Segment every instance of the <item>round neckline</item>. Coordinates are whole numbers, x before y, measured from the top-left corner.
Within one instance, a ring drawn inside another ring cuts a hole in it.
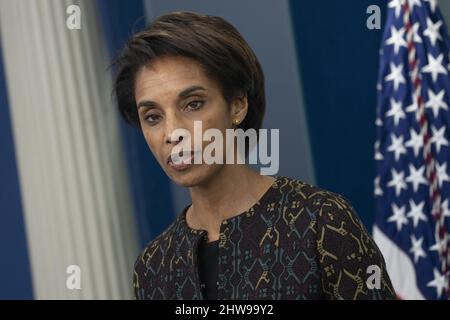
[[[255,204],[254,204],[248,209],[232,217],[223,220],[221,224],[225,224],[229,222],[244,216],[251,211],[253,211],[262,206],[269,200],[272,194],[278,187],[281,180],[284,176],[276,176],[274,181]],[[187,224],[186,215],[187,211],[192,204],[192,203],[184,208],[180,216],[182,224],[192,233],[196,234],[201,233],[207,233],[207,231],[203,229],[196,229],[192,228]],[[220,240],[216,240],[212,242],[206,242],[206,244],[213,243]]]

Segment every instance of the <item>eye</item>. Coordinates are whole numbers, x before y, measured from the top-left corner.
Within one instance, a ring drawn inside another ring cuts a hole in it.
[[[187,105],[185,109],[187,109],[189,111],[196,111],[202,108],[204,104],[204,101],[196,100],[197,101],[192,101]]]
[[[144,117],[145,121],[151,125],[153,125],[157,124],[159,120],[161,117],[159,115],[155,114],[149,114],[151,115],[147,115]]]

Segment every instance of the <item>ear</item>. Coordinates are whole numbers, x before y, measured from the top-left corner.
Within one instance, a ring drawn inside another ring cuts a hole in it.
[[[231,105],[231,123],[235,123],[236,122],[241,123],[245,118],[247,114],[248,110],[248,104],[247,95],[245,94],[241,94],[236,97],[233,101]]]

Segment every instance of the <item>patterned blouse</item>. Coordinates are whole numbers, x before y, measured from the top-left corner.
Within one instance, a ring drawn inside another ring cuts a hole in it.
[[[268,190],[253,207],[246,211],[222,222],[220,229],[217,292],[218,299],[391,299],[395,297],[382,255],[352,207],[342,196],[287,177],[279,176]],[[136,261],[134,271],[133,282],[136,299],[203,299],[197,264],[198,243],[207,235],[207,231],[192,229],[186,223],[186,208],[165,231],[147,245]]]

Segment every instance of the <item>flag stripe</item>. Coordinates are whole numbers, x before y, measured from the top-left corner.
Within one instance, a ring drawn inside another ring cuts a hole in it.
[[[450,41],[443,18],[434,0],[391,0],[388,5],[388,14],[380,56],[380,69],[378,90],[377,123],[377,137],[375,153],[377,172],[375,191],[377,202],[376,226],[393,244],[384,250],[392,250],[393,246],[402,251],[412,264],[412,272],[391,275],[401,289],[408,283],[415,282],[423,297],[429,299],[448,299],[450,291],[449,282],[449,260],[448,232],[450,221],[444,213],[449,211],[450,188],[447,163],[450,158],[449,141],[450,45]],[[406,266],[406,261],[396,261],[402,265],[396,267],[401,269]],[[382,252],[389,257],[392,252]],[[402,292],[400,296],[409,296]]]

